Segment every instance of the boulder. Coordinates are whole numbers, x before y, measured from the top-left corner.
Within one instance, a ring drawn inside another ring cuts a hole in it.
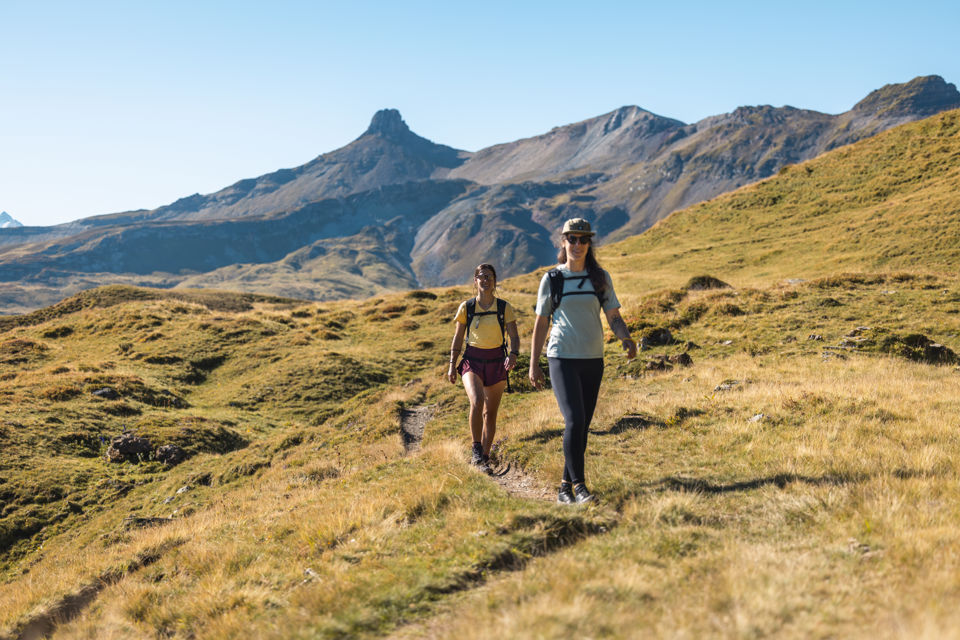
[[[944,344],[935,342],[923,334],[916,333],[904,335],[898,335],[881,328],[870,329],[866,328],[858,328],[859,332],[863,334],[856,338],[861,349],[874,350],[906,358],[918,362],[930,364],[955,364],[959,361],[957,354]]]
[[[137,436],[131,432],[124,432],[123,434],[113,439],[106,451],[105,456],[108,461],[113,462],[119,462],[128,461],[136,463],[142,460],[144,455],[148,454],[152,450],[152,446],[148,439]]]
[[[174,444],[168,444],[157,448],[154,454],[155,459],[169,466],[174,466],[184,461],[187,457],[187,453],[180,447]]]
[[[668,359],[670,363],[681,366],[690,366],[694,363],[688,353],[684,352],[679,354],[671,355]]]
[[[133,529],[158,526],[172,522],[174,518],[154,517],[140,517],[131,515],[126,517],[125,517],[122,523],[123,528],[128,530]]]
[[[929,343],[923,347],[923,361],[934,364],[949,364],[956,362],[956,356],[954,352],[943,344],[935,343]]]
[[[645,366],[645,369],[651,371],[664,371],[672,369],[672,365],[669,362],[667,356],[658,356],[648,360]]]
[[[644,331],[641,337],[641,344],[645,344],[649,346],[659,346],[672,344],[674,339],[669,329],[662,327],[654,327]]]
[[[692,290],[702,290],[726,288],[732,288],[731,285],[709,275],[702,275],[691,278],[686,285],[685,289]]]
[[[103,387],[92,392],[92,395],[102,398],[110,400],[118,399],[120,395],[115,389],[108,387]]]

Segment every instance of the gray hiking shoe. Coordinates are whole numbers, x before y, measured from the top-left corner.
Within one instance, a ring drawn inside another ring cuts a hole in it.
[[[484,455],[483,457],[482,445],[478,442],[474,442],[472,449],[471,463],[478,466],[482,464]]]
[[[557,500],[558,504],[572,504],[576,502],[576,499],[573,493],[571,485],[566,483],[562,483],[559,488]]]
[[[581,504],[594,501],[595,499],[594,495],[588,490],[584,484],[578,484],[574,490],[574,496],[576,503]]]

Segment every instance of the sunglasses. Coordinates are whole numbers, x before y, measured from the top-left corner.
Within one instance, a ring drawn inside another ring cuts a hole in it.
[[[490,274],[482,273],[474,277],[478,280],[489,280],[494,279],[494,276]]]
[[[564,237],[568,243],[572,245],[580,244],[583,245],[591,245],[591,236],[574,236],[568,235]]]

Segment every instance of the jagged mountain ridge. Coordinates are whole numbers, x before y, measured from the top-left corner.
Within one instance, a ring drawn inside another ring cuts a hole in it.
[[[281,214],[319,200],[346,196],[389,185],[429,179],[439,172],[461,164],[466,153],[444,145],[436,144],[411,132],[396,109],[384,109],[374,115],[367,130],[350,144],[293,169],[282,169],[256,178],[241,180],[217,192],[207,195],[195,194],[154,210],[99,216],[89,221],[97,225],[148,220],[200,220]]]
[[[650,114],[638,108],[626,108],[592,119],[552,130],[548,134],[486,149],[477,153],[448,175],[482,182],[563,177],[610,167],[591,194],[607,208],[624,207],[631,217],[621,228],[600,228],[602,236],[614,239],[641,232],[671,212],[770,176],[784,166],[808,160],[828,150],[869,137],[881,131],[949,109],[960,108],[960,95],[955,86],[934,75],[877,89],[845,113],[833,115],[786,106],[777,108],[767,105],[739,108],[730,113],[713,116],[689,125]],[[536,169],[528,159],[542,154],[549,159],[558,145],[565,149],[565,163],[544,162]],[[577,165],[576,158],[589,159],[589,163]],[[597,144],[597,137],[608,143]]]
[[[771,175],[784,167],[899,124],[960,105],[957,88],[935,75],[875,90],[846,113],[833,115],[788,107],[745,107],[689,125],[629,106],[537,136],[469,153],[431,142],[410,131],[396,110],[381,110],[355,142],[298,167],[242,181],[207,196],[197,194],[157,209],[98,216],[47,229],[27,228],[1,233],[0,297],[24,283],[47,290],[37,296],[37,305],[55,301],[78,277],[88,284],[109,283],[119,274],[135,274],[139,284],[217,286],[264,292],[285,291],[315,299],[369,295],[392,286],[441,285],[461,282],[477,262],[494,260],[505,277],[552,261],[555,230],[561,220],[578,214],[595,222],[604,240],[641,232],[673,211]],[[339,247],[323,259],[323,277],[308,276],[311,287],[292,286],[291,264],[305,264],[289,256],[320,241]],[[385,215],[383,208],[401,184],[426,197],[422,207],[408,201],[400,223]],[[353,262],[361,254],[347,250],[351,236],[363,245],[363,269]],[[338,226],[326,212],[338,210],[352,222]],[[243,237],[252,233],[267,233],[268,242]],[[364,233],[370,224],[383,227],[383,234]],[[405,248],[398,254],[397,237],[405,238]],[[350,202],[343,210],[330,203]],[[337,285],[340,275],[351,284]]]

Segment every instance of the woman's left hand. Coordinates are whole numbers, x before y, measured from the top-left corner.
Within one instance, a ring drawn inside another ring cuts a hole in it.
[[[512,370],[516,365],[517,360],[517,356],[513,354],[509,354],[507,358],[504,363],[506,371]]]
[[[622,340],[622,348],[627,352],[626,357],[628,360],[636,357],[637,351],[637,347],[635,342],[629,338]]]

